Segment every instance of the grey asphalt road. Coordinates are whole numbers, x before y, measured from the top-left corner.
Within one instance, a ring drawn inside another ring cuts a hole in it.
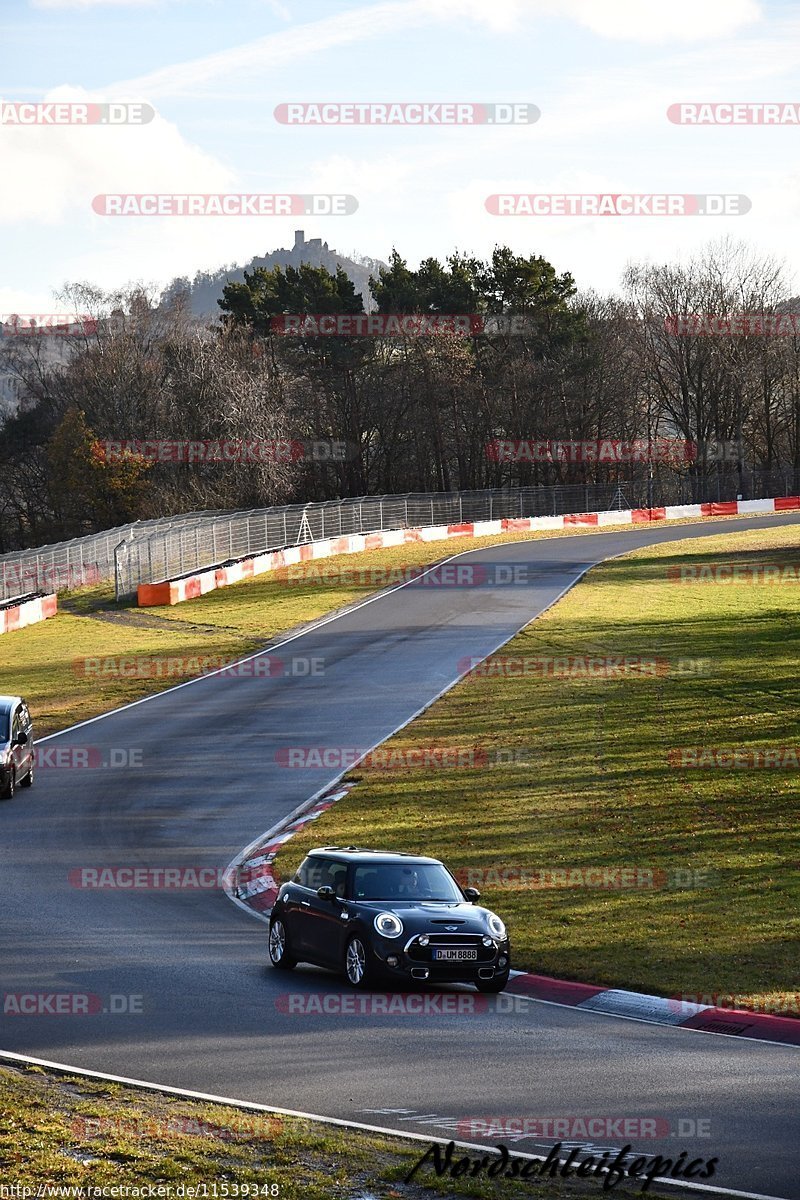
[[[345,989],[335,976],[306,967],[285,975],[267,969],[265,927],[231,904],[218,889],[100,890],[76,886],[83,868],[111,866],[223,868],[239,850],[338,774],[332,767],[282,765],[292,747],[370,748],[452,682],[464,657],[485,657],[548,605],[591,563],[647,544],[800,522],[795,515],[508,544],[459,556],[459,562],[486,569],[480,586],[411,586],[392,591],[316,627],[276,652],[291,673],[270,677],[207,677],[58,735],[39,748],[62,758],[40,771],[34,788],[0,806],[0,1047],[78,1067],[382,1126],[477,1141],[470,1117],[608,1117],[598,1136],[566,1139],[608,1148],[632,1142],[642,1154],[689,1151],[691,1157],[720,1157],[714,1183],[793,1200],[800,1196],[797,1150],[798,1049],[647,1024],[504,997],[454,1013],[436,1011],[436,1001],[419,1001],[402,1014],[297,1011]],[[654,1118],[656,1137],[620,1135],[619,1117]],[[527,583],[501,586],[497,564],[525,563]],[[535,1132],[511,1145],[533,1153],[554,1140]],[[128,765],[82,767],[82,756]],[[32,1016],[14,1011],[32,1003],[42,1010]]]

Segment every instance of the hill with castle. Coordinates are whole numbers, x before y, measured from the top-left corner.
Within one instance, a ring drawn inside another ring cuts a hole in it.
[[[255,257],[247,264],[224,267],[213,273],[198,272],[191,281],[186,277],[174,279],[164,292],[163,300],[167,301],[181,295],[189,299],[192,316],[204,319],[215,319],[221,315],[217,301],[221,299],[225,285],[232,282],[243,282],[245,271],[252,273],[257,268],[273,269],[277,266],[298,268],[301,264],[323,267],[333,275],[340,266],[361,295],[366,312],[374,307],[369,290],[369,277],[377,275],[380,268],[387,266],[382,261],[364,256],[348,257],[330,248],[328,242],[317,238],[306,239],[304,230],[296,230],[292,249],[281,248],[261,257]]]

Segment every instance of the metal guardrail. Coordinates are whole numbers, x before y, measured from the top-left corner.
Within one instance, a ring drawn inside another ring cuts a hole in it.
[[[134,523],[52,545],[0,556],[0,600],[33,590],[57,592],[92,583],[114,580],[117,598],[133,595],[140,583],[158,582],[286,546],[333,537],[390,529],[506,518],[557,515],[575,512],[735,499],[742,486],[735,475],[714,475],[702,480],[678,474],[611,484],[565,485],[363,497],[256,509],[240,512],[206,511]],[[794,494],[798,484],[791,470],[747,474],[744,497],[754,498]]]

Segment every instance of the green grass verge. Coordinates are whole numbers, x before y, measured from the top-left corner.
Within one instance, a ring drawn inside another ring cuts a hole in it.
[[[279,1200],[419,1200],[431,1194],[483,1198],[504,1195],[514,1199],[534,1194],[542,1200],[580,1200],[604,1195],[601,1179],[525,1181],[439,1178],[426,1165],[409,1185],[403,1182],[428,1145],[324,1124],[163,1095],[102,1081],[47,1073],[36,1067],[16,1069],[0,1065],[0,1180],[4,1185],[92,1187],[166,1185],[168,1198],[180,1184],[217,1186],[217,1196],[235,1196],[234,1185],[259,1185],[264,1196],[264,1185],[277,1185]],[[640,1194],[641,1183],[625,1181],[614,1188],[614,1194],[628,1197]],[[666,1195],[655,1185],[647,1194]]]
[[[664,673],[606,677],[513,677],[474,673],[388,744],[389,749],[472,745],[530,754],[530,760],[480,769],[376,769],[353,773],[360,785],[285,847],[276,861],[280,877],[287,878],[310,845],[355,843],[434,854],[481,886],[484,903],[502,913],[511,929],[515,966],[545,974],[670,995],[688,993],[734,995],[738,1003],[795,1016],[800,988],[800,858],[797,830],[800,771],[779,769],[680,769],[669,763],[671,749],[702,746],[755,749],[800,746],[798,662],[800,593],[797,583],[676,584],[666,577],[670,565],[723,562],[800,564],[799,530],[786,527],[646,548],[596,568],[566,598],[512,641],[501,654],[526,657],[627,655],[666,660]],[[544,887],[547,872],[597,867],[653,870],[658,887],[643,887],[648,875],[633,876],[637,886],[618,889],[586,886],[587,875],[566,876],[584,885]],[[673,887],[677,870],[698,872],[689,887]],[[700,674],[680,673],[677,665],[700,659]]]

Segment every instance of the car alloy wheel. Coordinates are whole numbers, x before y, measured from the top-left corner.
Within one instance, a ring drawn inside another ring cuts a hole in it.
[[[296,964],[296,960],[290,955],[288,947],[288,940],[285,926],[280,918],[276,918],[270,925],[268,946],[270,959],[273,966],[279,969],[292,969]]]
[[[365,986],[367,975],[367,968],[366,949],[360,937],[352,937],[347,944],[345,960],[345,971],[348,981],[352,986],[357,988]]]
[[[7,784],[2,792],[0,792],[0,796],[4,799],[11,799],[14,797],[16,788],[16,780],[14,768],[11,768]]]

